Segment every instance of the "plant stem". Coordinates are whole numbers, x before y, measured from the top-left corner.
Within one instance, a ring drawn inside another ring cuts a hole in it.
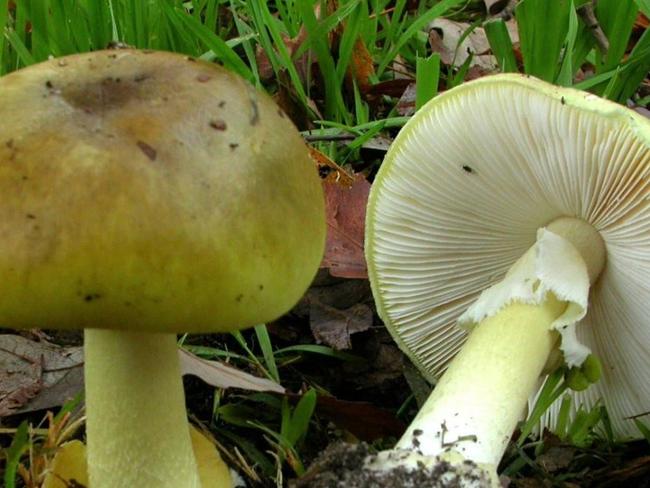
[[[94,488],[156,487],[161,488],[200,488],[200,481],[190,438],[175,335],[90,329],[85,331],[85,366],[87,429],[87,450],[90,485]]]
[[[557,340],[557,334],[550,330],[550,325],[567,307],[550,293],[544,302],[538,305],[514,303],[505,307],[495,315],[486,319],[473,330],[464,346],[435,387],[431,395],[396,447],[404,449],[416,449],[425,455],[437,455],[451,448],[474,462],[489,464],[496,467],[526,406],[527,400],[533,391],[550,352]]]

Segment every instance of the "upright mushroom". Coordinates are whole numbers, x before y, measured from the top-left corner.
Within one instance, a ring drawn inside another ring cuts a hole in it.
[[[324,246],[324,209],[319,180],[300,135],[271,99],[223,68],[177,54],[117,49],[54,59],[0,78],[0,277],[0,324],[6,327],[86,328],[86,402],[89,476],[92,487],[198,487],[199,482],[190,440],[176,346],[176,331],[222,332],[249,326],[278,317],[298,300],[317,270]]]
[[[486,465],[492,476],[550,355],[559,346],[567,366],[580,366],[591,353],[603,361],[602,379],[585,391],[574,394],[575,402],[589,408],[602,398],[618,436],[625,439],[639,435],[629,417],[646,412],[650,403],[650,329],[648,322],[650,295],[650,122],[626,108],[584,92],[556,87],[521,75],[498,75],[471,82],[442,94],[424,106],[402,130],[387,155],[372,188],[367,215],[366,251],[370,278],[379,313],[401,348],[430,379],[441,377],[432,394],[393,452],[372,464],[376,470],[386,466],[386,458],[401,458],[407,449],[429,458],[452,451],[466,459]]]

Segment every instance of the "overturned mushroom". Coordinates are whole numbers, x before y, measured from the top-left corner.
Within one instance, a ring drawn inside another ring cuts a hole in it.
[[[370,277],[379,312],[398,344],[429,378],[438,378],[445,369],[431,396],[394,450],[373,463],[373,469],[386,469],[391,458],[403,465],[412,451],[418,461],[444,455],[484,464],[492,476],[550,355],[559,346],[567,366],[579,367],[593,354],[603,362],[602,379],[585,391],[573,393],[576,404],[589,407],[602,398],[618,437],[625,439],[640,435],[628,418],[646,411],[650,401],[650,329],[648,321],[650,290],[650,207],[649,202],[650,122],[628,109],[586,93],[557,87],[520,75],[499,75],[468,83],[442,94],[420,110],[399,134],[385,160],[372,188],[367,217],[367,257]]]
[[[176,331],[222,332],[249,326],[278,317],[297,301],[316,272],[324,246],[324,211],[320,183],[299,133],[268,98],[222,67],[163,52],[123,50],[98,52],[51,60],[0,78],[0,276],[0,323],[6,327],[86,328],[86,398],[89,477],[92,487],[198,487],[199,480],[191,446],[176,346]]]

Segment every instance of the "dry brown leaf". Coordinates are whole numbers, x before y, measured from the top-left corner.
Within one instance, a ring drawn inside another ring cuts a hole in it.
[[[356,304],[351,307],[344,310],[340,310],[334,307],[324,304],[317,300],[312,300],[310,304],[310,327],[313,335],[317,342],[325,344],[336,350],[340,350],[351,349],[351,335],[358,332],[362,332],[367,330],[372,326],[373,320],[373,312],[367,305],[360,303]]]
[[[415,83],[410,83],[407,87],[402,94],[395,107],[398,114],[402,116],[410,116],[415,113],[416,93],[416,87]]]
[[[566,468],[570,465],[573,460],[577,449],[569,446],[552,446],[545,452],[537,457],[536,461],[543,469],[549,473],[553,473]]]
[[[179,348],[179,355],[182,375],[195,375],[208,384],[220,388],[237,388],[250,391],[271,392],[283,394],[285,391],[284,387],[268,379],[260,378],[239,370],[222,362],[203,359],[195,355],[184,349]]]
[[[363,175],[357,173],[351,186],[345,186],[337,182],[323,181],[326,201],[327,231],[326,250],[321,266],[329,269],[331,275],[346,278],[367,278],[367,269],[364,254],[364,230],[366,206],[370,189],[370,185]]]
[[[74,397],[83,388],[83,353],[81,347],[64,348],[44,341],[36,342],[17,335],[0,335],[0,417],[14,414],[55,407]]]
[[[323,179],[323,183],[341,185],[345,187],[352,187],[355,178],[346,171],[333,160],[313,146],[309,146],[310,155],[316,164],[320,175]]]
[[[348,80],[354,79],[357,83],[357,85],[362,93],[367,92],[371,85],[371,78],[375,73],[374,63],[371,55],[361,38],[358,38],[355,42],[353,49],[349,67],[348,66],[347,75]]]
[[[429,25],[429,42],[433,51],[439,53],[442,63],[459,67],[466,61],[471,53],[473,57],[470,66],[477,66],[484,70],[492,71],[497,70],[498,66],[496,59],[490,52],[490,47],[485,30],[481,27],[476,28],[460,42],[466,31],[470,28],[470,23],[458,22],[443,18],[438,18]],[[515,21],[508,21],[506,25],[511,39],[514,44],[519,42],[517,29]]]
[[[405,425],[395,417],[393,413],[365,402],[357,402],[342,400],[332,397],[319,395],[317,402],[317,412],[333,421],[338,426],[350,432],[358,438],[365,441],[371,441],[389,436],[398,437],[402,435],[405,429]]]

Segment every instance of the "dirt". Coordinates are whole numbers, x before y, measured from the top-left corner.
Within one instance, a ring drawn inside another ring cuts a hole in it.
[[[458,466],[442,460],[431,468],[421,465],[415,470],[399,467],[385,471],[379,471],[359,468],[366,462],[374,460],[375,454],[366,443],[353,444],[338,443],[329,446],[314,462],[308,472],[301,478],[291,484],[290,488],[386,488],[390,487],[415,488],[457,488],[466,487],[481,488],[490,486],[487,476],[474,462],[466,461]]]

